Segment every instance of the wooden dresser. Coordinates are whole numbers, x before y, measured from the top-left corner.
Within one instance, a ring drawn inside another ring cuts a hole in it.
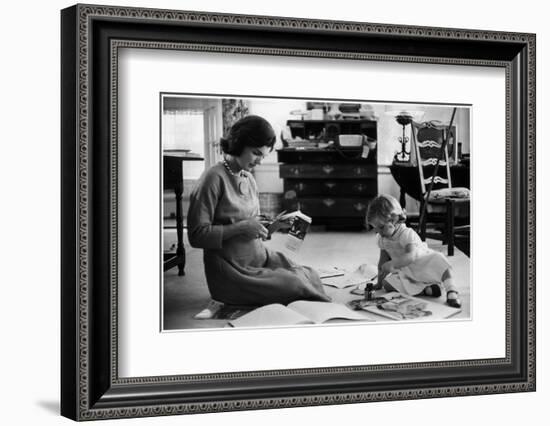
[[[362,148],[283,148],[278,151],[279,173],[284,182],[283,208],[288,211],[299,209],[313,218],[313,224],[324,224],[332,228],[362,228],[369,201],[377,195],[377,167],[376,150],[370,150],[367,158],[362,158]]]

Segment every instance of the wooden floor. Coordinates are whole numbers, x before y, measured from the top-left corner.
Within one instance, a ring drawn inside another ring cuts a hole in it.
[[[194,328],[224,327],[228,321],[216,320],[199,320],[192,317],[204,309],[211,299],[207,288],[202,257],[202,249],[194,249],[185,241],[187,260],[184,277],[177,276],[177,268],[172,269],[164,274],[163,311],[163,330],[178,330]],[[373,232],[329,232],[312,229],[308,234],[298,256],[291,255],[296,262],[316,268],[325,268],[334,266],[352,271],[362,264],[377,265],[379,251],[376,245],[376,238]],[[454,317],[469,318],[470,314],[470,259],[460,250],[455,249],[455,255],[448,258],[454,270],[456,287],[458,287],[463,304],[461,313]],[[284,234],[275,234],[271,240],[265,242],[269,247],[278,250],[284,251]],[[446,254],[446,246],[436,241],[428,241],[430,247]],[[444,303],[445,299],[444,296],[436,300],[440,303]],[[327,287],[327,293],[332,296],[333,289]]]

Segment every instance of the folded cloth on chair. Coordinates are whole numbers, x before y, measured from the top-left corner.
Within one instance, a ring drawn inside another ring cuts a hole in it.
[[[453,188],[443,188],[431,191],[430,196],[430,200],[438,200],[446,198],[454,198],[465,199],[470,197],[470,189],[463,187],[457,187]]]

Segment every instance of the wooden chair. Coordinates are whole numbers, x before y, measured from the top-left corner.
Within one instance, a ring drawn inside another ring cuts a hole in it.
[[[469,243],[470,229],[469,219],[470,215],[470,189],[452,186],[447,143],[449,136],[447,129],[452,129],[452,118],[451,123],[447,128],[428,123],[413,123],[413,129],[412,133],[420,179],[420,184],[422,193],[419,222],[419,234],[423,241],[427,237],[437,239],[448,245],[448,255],[453,256],[456,239],[460,238]],[[458,218],[462,223],[457,223]],[[457,212],[461,213],[460,217]]]

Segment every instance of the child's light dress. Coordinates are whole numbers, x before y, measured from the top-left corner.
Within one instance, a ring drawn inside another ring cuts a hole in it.
[[[445,271],[451,268],[450,264],[444,255],[429,248],[426,243],[421,240],[419,236],[415,231],[403,224],[399,224],[395,233],[390,237],[379,236],[378,241],[379,248],[386,251],[391,259],[399,258],[406,254],[406,247],[411,244],[416,246],[417,255],[417,259],[408,265],[399,269],[399,274],[392,274],[392,280],[387,279],[396,289],[410,295],[419,295],[428,285],[437,284],[441,284],[443,275]],[[401,288],[398,288],[394,285],[397,275],[400,279]]]

